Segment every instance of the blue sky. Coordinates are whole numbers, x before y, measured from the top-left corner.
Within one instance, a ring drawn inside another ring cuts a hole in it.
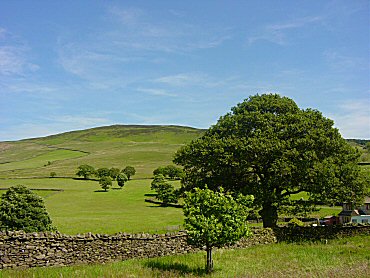
[[[231,108],[251,95],[271,92],[290,97],[302,108],[315,108],[334,121],[344,138],[370,138],[370,14],[369,1],[246,1],[173,1],[70,1],[23,1],[1,0],[0,5],[0,141],[42,136],[66,131],[113,124],[174,124],[205,128],[216,123],[219,117],[229,112]]]

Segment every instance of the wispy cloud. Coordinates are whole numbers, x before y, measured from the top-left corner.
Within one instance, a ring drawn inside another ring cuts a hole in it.
[[[31,62],[26,58],[29,50],[27,46],[21,41],[10,33],[5,29],[0,27],[0,75],[12,76],[13,75],[22,75],[28,72],[32,72],[38,70],[39,66]]]
[[[324,58],[331,68],[337,71],[345,71],[347,72],[355,69],[358,70],[367,70],[369,67],[369,58],[367,61],[358,57],[352,55],[344,54],[337,50],[326,50],[323,54]]]
[[[171,93],[167,91],[162,89],[144,88],[138,88],[137,91],[145,93],[156,96],[160,96],[175,97],[177,96],[177,94]]]
[[[117,29],[109,34],[116,37],[115,41],[129,48],[168,52],[185,52],[202,49],[214,48],[220,45],[225,41],[231,38],[230,30],[214,28],[186,23],[180,23],[180,21],[171,21],[169,20],[162,22],[152,18],[150,12],[138,9],[126,8],[116,6],[108,8],[109,17],[123,25],[114,27]],[[172,11],[166,11],[171,15]]]
[[[308,17],[297,18],[290,21],[280,23],[270,24],[266,26],[261,30],[260,29],[259,34],[252,35],[247,39],[248,46],[258,41],[262,40],[271,42],[279,45],[283,45],[287,44],[289,40],[288,37],[288,32],[305,27],[309,25],[321,23],[325,18],[321,16],[312,16]]]

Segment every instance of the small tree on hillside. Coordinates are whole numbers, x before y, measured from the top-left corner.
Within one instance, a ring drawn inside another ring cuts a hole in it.
[[[56,229],[52,226],[52,222],[47,212],[42,198],[34,193],[26,187],[22,185],[11,187],[1,196],[0,209],[0,226],[4,226],[11,230],[22,230],[26,232],[55,231]]]
[[[101,186],[106,192],[112,185],[112,181],[110,177],[106,176],[105,176],[103,177],[99,180],[100,187]]]
[[[165,177],[161,174],[157,174],[159,175],[156,175],[151,183],[151,190],[155,190],[156,191],[162,184],[166,182],[165,179]]]
[[[185,218],[184,225],[188,233],[188,243],[201,248],[205,245],[207,253],[206,271],[209,273],[213,270],[212,247],[220,247],[225,245],[234,243],[242,237],[250,235],[250,232],[246,224],[249,208],[253,201],[253,196],[246,196],[240,195],[235,199],[230,195],[224,195],[222,187],[219,193],[211,190],[195,188],[192,192],[187,192],[184,202],[185,202],[183,210]]]
[[[179,179],[181,178],[183,174],[183,170],[180,168],[173,165],[170,165],[166,166],[167,171],[166,171],[168,176],[170,179],[174,179],[178,178]]]
[[[134,176],[136,173],[136,171],[134,167],[130,166],[126,166],[122,171],[122,173],[123,173],[128,177],[129,181],[133,175]]]
[[[154,176],[162,175],[165,176],[167,175],[167,168],[162,166],[160,166],[154,170],[153,173]]]
[[[117,177],[117,182],[119,187],[120,185],[121,189],[124,185],[127,180],[128,182],[128,178],[124,173],[120,173]]]
[[[113,168],[113,167],[109,169],[109,176],[113,179],[111,180],[116,180],[118,176],[120,173],[120,169],[116,168]]]
[[[110,175],[110,170],[107,168],[99,168],[96,172],[96,176],[100,179],[102,179],[104,177],[109,177]]]
[[[90,166],[91,165],[83,164],[85,165],[80,165],[78,168],[78,172],[77,170],[76,175],[81,177],[81,175],[84,179],[88,179],[90,176],[95,175],[95,171],[94,167]]]
[[[172,184],[171,184],[167,182],[163,182],[159,184],[156,190],[157,194],[157,199],[163,202],[164,206],[165,205],[172,203],[177,203],[178,201],[178,195]]]

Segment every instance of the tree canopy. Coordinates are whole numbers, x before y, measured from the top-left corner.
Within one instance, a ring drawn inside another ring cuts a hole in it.
[[[293,206],[301,204],[290,199],[290,195],[302,192],[307,192],[309,196],[308,203],[314,203],[319,201],[331,203],[338,201],[356,202],[362,199],[365,189],[364,177],[361,173],[357,164],[359,153],[344,140],[337,129],[333,127],[333,121],[324,117],[319,111],[311,109],[300,109],[292,99],[274,94],[253,95],[243,102],[232,108],[231,112],[221,117],[215,125],[209,128],[203,136],[180,149],[175,156],[174,162],[183,166],[185,174],[183,185],[186,191],[197,186],[203,188],[207,185],[210,189],[217,190],[220,186],[231,192],[238,192],[255,196],[254,205],[258,208],[265,227],[272,227],[276,225],[279,210],[286,205]]]
[[[215,192],[209,189],[202,189],[196,188],[191,192],[187,192],[184,201],[184,205],[183,209],[185,218],[184,221],[184,226],[187,231],[189,243],[198,247],[206,246],[207,256],[207,261],[206,268],[207,272],[211,272],[213,267],[212,254],[212,247],[221,247],[227,244],[234,243],[242,237],[251,234],[246,224],[249,208],[253,200],[253,196],[244,196],[240,194],[235,198],[230,195],[224,194],[222,187],[219,192]]]
[[[52,226],[52,222],[47,212],[42,198],[34,193],[26,187],[22,185],[11,187],[1,196],[0,209],[0,226],[4,226],[10,230],[22,230],[26,232],[53,231],[56,229]]]
[[[134,176],[136,173],[136,169],[134,167],[130,166],[126,166],[122,171],[122,173],[124,173],[128,178],[129,181],[133,175]]]
[[[90,166],[91,165],[83,164],[85,165],[81,165],[78,167],[78,171],[76,173],[77,176],[81,176],[85,179],[88,179],[90,176],[95,175],[95,171],[94,167]]]

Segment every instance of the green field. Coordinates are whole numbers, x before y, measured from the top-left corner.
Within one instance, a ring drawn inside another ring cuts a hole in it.
[[[0,270],[0,277],[48,277],[52,278],[69,277],[163,277],[270,277],[346,277],[366,278],[370,276],[369,262],[370,236],[358,236],[336,240],[329,240],[327,244],[319,243],[290,244],[282,243],[256,246],[244,249],[227,250],[221,249],[214,252],[215,271],[211,275],[206,275],[204,269],[205,252],[183,255],[169,256],[151,259],[137,259],[105,264],[85,265],[66,267],[57,267],[10,270]]]
[[[106,193],[102,191],[97,181],[91,181],[52,178],[44,179],[4,180],[0,181],[0,187],[3,188],[18,184],[25,185],[30,188],[41,189],[45,188],[64,189],[60,192],[40,191],[35,191],[36,194],[40,194],[44,198],[46,207],[52,219],[53,223],[60,232],[68,234],[75,234],[88,232],[108,234],[112,234],[123,231],[133,233],[148,232],[152,233],[161,232],[178,229],[183,220],[182,210],[178,208],[167,207],[162,207],[158,205],[145,202],[146,194],[153,194],[150,189],[150,184],[151,180],[147,179],[139,180],[131,180],[121,189],[116,185]]]

